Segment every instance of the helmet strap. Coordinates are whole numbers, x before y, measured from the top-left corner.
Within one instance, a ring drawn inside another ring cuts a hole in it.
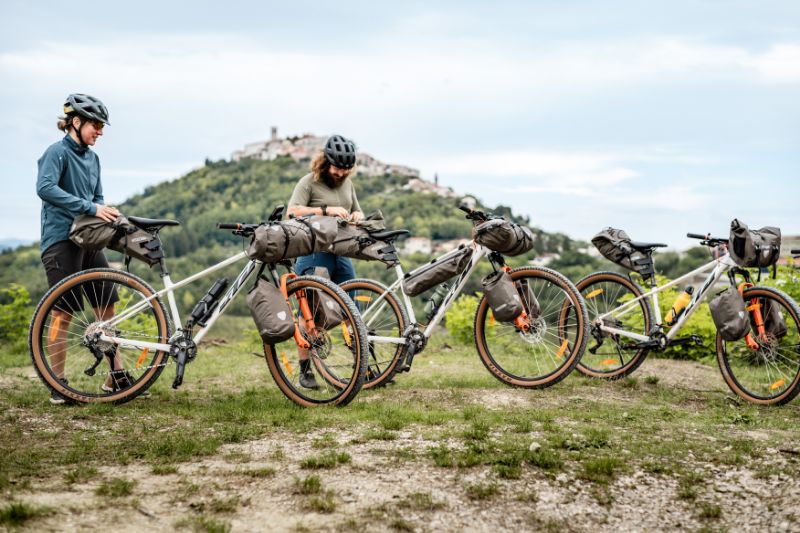
[[[75,131],[79,146],[85,149],[88,145],[83,141],[82,136],[82,129],[86,123],[82,116],[78,115],[74,118],[77,118],[79,122],[79,125],[77,129],[74,127],[74,119],[70,123],[74,131]]]

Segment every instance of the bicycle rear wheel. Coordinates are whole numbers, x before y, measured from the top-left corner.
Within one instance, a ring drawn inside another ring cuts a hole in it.
[[[353,400],[363,385],[365,377],[368,349],[367,334],[355,305],[343,290],[328,280],[313,276],[301,276],[289,280],[287,284],[287,296],[294,315],[301,325],[305,322],[301,308],[302,300],[308,302],[312,314],[315,318],[315,328],[301,326],[301,335],[310,345],[309,350],[300,350],[294,338],[275,344],[263,344],[269,370],[279,388],[289,399],[302,406],[338,405],[343,406]],[[327,316],[337,316],[336,324],[316,324],[322,302],[330,302],[334,309],[328,308]]]
[[[757,345],[751,348],[744,339],[733,342],[724,341],[718,333],[716,338],[717,360],[725,382],[735,394],[752,403],[764,405],[779,405],[787,403],[800,393],[800,309],[790,297],[779,290],[767,287],[755,287],[744,290],[743,294],[751,321],[751,325],[755,325],[754,315],[756,307],[763,313],[772,306],[776,306],[785,324],[785,328],[777,328],[766,319],[765,334],[759,335],[756,327],[751,327],[751,334]]]
[[[83,271],[66,278],[50,289],[39,303],[32,319],[29,336],[29,350],[34,367],[45,385],[69,401],[80,403],[102,402],[123,403],[141,394],[157,379],[168,359],[167,352],[133,347],[124,343],[116,344],[98,339],[102,335],[154,343],[167,343],[171,333],[171,326],[166,312],[160,300],[152,297],[156,292],[141,279],[129,273],[112,269],[103,268]],[[140,304],[141,309],[112,326],[104,323],[120,315]]]
[[[339,286],[349,294],[363,319],[369,336],[376,336],[400,338],[407,327],[408,319],[404,309],[394,294],[388,291],[387,287],[375,281],[366,279],[354,279],[343,283]],[[370,342],[364,388],[379,387],[385,385],[391,381],[397,372],[404,345],[400,344]]]
[[[610,313],[622,305],[642,295],[644,292],[640,286],[621,274],[614,272],[596,272],[585,277],[577,282],[576,286],[585,300],[589,315],[591,336],[586,350],[576,369],[586,376],[614,380],[627,376],[637,369],[644,361],[649,351],[647,348],[636,347],[633,339],[601,330],[597,322],[597,317]],[[642,299],[624,311],[611,314],[604,319],[604,325],[647,336],[650,332],[652,312],[649,299]]]
[[[516,286],[528,317],[523,330],[516,323],[495,321],[485,297],[479,302],[474,326],[476,347],[483,364],[497,379],[509,385],[526,388],[544,388],[553,385],[566,377],[579,361],[585,346],[588,333],[588,316],[580,294],[571,282],[559,273],[545,268],[522,267],[511,271],[510,275]]]

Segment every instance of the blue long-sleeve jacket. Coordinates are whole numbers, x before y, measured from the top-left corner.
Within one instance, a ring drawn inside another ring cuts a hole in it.
[[[99,158],[90,148],[80,146],[67,134],[62,140],[49,146],[38,162],[37,194],[42,199],[41,220],[41,252],[58,242],[68,239],[70,227],[74,218],[81,214],[95,215],[96,211],[95,204],[104,204],[100,173]]]

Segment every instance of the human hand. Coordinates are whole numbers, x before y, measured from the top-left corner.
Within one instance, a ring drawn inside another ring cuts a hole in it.
[[[116,208],[112,206],[108,206],[100,204],[95,204],[96,208],[96,212],[95,216],[107,222],[113,222],[116,218],[120,216],[119,212]]]
[[[346,218],[350,215],[347,210],[341,207],[327,207],[326,211],[328,216],[333,216],[342,218]]]
[[[351,213],[350,217],[351,221],[356,222],[364,219],[364,214],[360,211],[355,211]]]

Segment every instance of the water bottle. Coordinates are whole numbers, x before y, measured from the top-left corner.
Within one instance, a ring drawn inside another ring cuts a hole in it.
[[[429,321],[433,318],[449,291],[449,288],[447,284],[442,283],[436,288],[426,304],[424,309],[427,321]]]
[[[685,288],[675,301],[672,307],[667,314],[665,318],[665,324],[668,326],[672,326],[677,323],[683,312],[691,300],[693,292],[693,287],[690,286]]]

